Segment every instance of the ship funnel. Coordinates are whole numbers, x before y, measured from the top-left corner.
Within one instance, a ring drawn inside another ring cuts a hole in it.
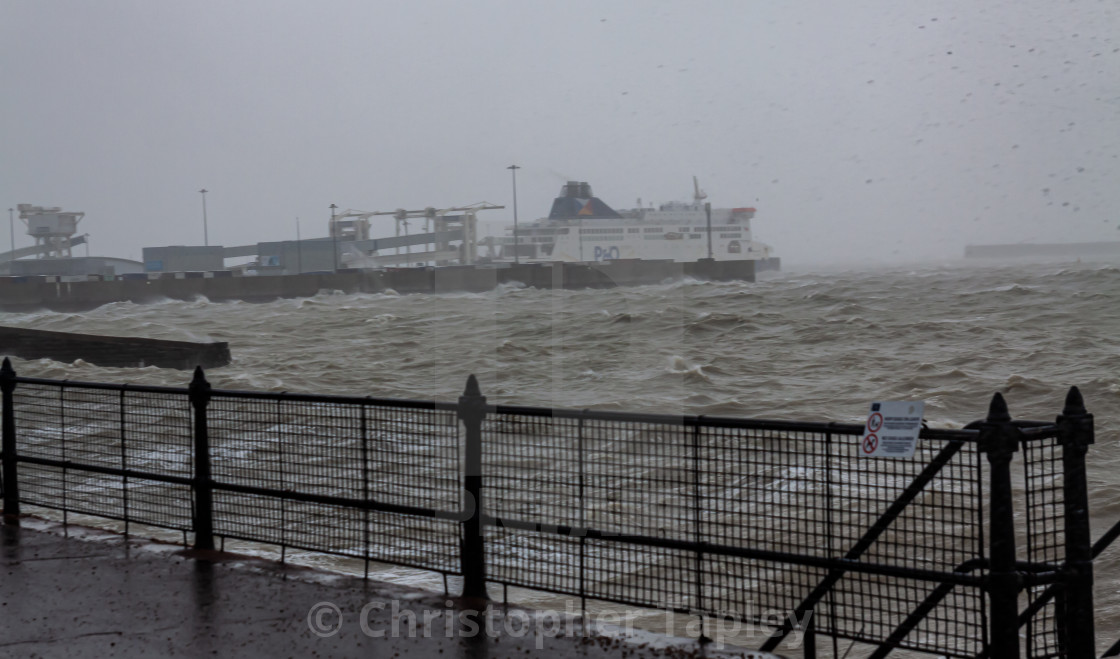
[[[560,196],[554,199],[552,210],[549,215],[549,219],[616,219],[621,217],[618,213],[594,196],[590,186],[588,182],[569,181],[562,187]]]
[[[560,196],[565,197],[584,199],[589,199],[594,196],[590,186],[587,182],[569,181],[562,188]]]

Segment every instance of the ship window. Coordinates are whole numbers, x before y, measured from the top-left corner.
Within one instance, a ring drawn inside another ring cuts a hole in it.
[[[719,238],[740,238],[742,237],[740,233],[721,233]]]
[[[627,231],[632,234],[635,233],[640,233],[640,228],[629,228]]]
[[[687,227],[681,227],[677,230],[680,232],[684,233],[688,233],[689,231],[689,227],[685,226]]]
[[[569,234],[569,228],[562,228],[557,230],[557,233],[563,235]]]
[[[651,228],[645,228],[644,231],[646,233],[659,233],[663,231],[663,227],[653,227]]]
[[[692,239],[698,239],[702,238],[702,234],[699,234],[695,233],[688,236]]]

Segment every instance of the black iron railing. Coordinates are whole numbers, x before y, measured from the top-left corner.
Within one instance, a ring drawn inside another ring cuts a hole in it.
[[[369,562],[403,565],[463,577],[463,596],[486,598],[488,584],[523,587],[577,597],[770,626],[772,633],[762,648],[774,650],[793,632],[801,632],[810,654],[817,634],[869,644],[874,657],[900,649],[962,657],[1093,657],[1092,560],[1112,538],[1090,544],[1084,454],[1093,440],[1092,419],[1074,388],[1055,423],[1014,422],[997,393],[986,419],[959,430],[924,429],[913,458],[869,459],[859,455],[862,426],[488,405],[473,375],[458,403],[212,390],[199,369],[188,388],[130,386],[17,377],[6,360],[0,378],[3,401],[3,493],[5,520],[17,521],[23,505],[96,516],[174,530],[199,549],[232,539],[344,556]]]

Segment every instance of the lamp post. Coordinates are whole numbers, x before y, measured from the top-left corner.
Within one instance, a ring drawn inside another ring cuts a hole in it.
[[[204,188],[199,191],[202,196],[203,224],[204,222],[204,245],[208,247],[208,224],[207,219],[206,196],[207,190]]]
[[[514,248],[515,264],[519,264],[519,247],[518,224],[516,181],[516,171],[521,168],[515,164],[506,168],[511,170],[513,191],[514,223]]]
[[[706,215],[706,226],[708,242],[707,248],[708,252],[707,258],[710,260],[713,259],[712,237],[711,216],[711,203],[706,202],[704,207]]]
[[[9,208],[10,232],[11,250],[13,253],[15,248],[14,245],[14,208]]]
[[[337,228],[335,218],[335,212],[337,207],[333,202],[330,206],[331,214],[330,233],[331,233],[334,257],[334,272],[337,273],[338,267],[338,256],[337,233]]]
[[[297,274],[302,274],[302,245],[300,233],[300,228],[299,217],[296,218],[297,250]]]

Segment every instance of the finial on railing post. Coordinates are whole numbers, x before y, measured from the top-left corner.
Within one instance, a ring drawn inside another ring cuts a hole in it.
[[[1001,393],[996,392],[993,396],[990,402],[986,422],[991,423],[1006,423],[1011,421],[1011,417],[1005,400]]]
[[[1062,413],[1056,420],[1062,445],[1065,555],[1064,586],[1059,595],[1065,599],[1065,606],[1057,609],[1064,612],[1058,623],[1064,632],[1058,636],[1065,639],[1066,656],[1089,659],[1095,656],[1095,633],[1094,624],[1092,544],[1087,489],[1086,458],[1088,447],[1094,443],[1094,417],[1087,412],[1081,392],[1074,385],[1068,391]]]
[[[1022,587],[1022,578],[1017,568],[1017,553],[1015,539],[1014,507],[1010,465],[1013,455],[1017,451],[1021,433],[1013,423],[1004,397],[998,392],[991,398],[987,418],[980,425],[979,449],[987,454],[990,468],[990,495],[989,518],[990,540],[990,569],[988,577],[990,612],[989,619],[992,659],[1017,659],[1019,655],[1018,612],[1018,597]]]
[[[18,474],[18,458],[14,412],[14,391],[16,387],[16,375],[9,358],[5,357],[0,368],[0,391],[2,395],[2,420],[0,426],[0,452],[3,456],[0,484],[3,491],[3,519],[5,524],[18,525],[20,512]]]
[[[1065,416],[1071,416],[1084,415],[1088,414],[1085,406],[1083,397],[1077,386],[1071,386],[1067,394],[1062,415]]]
[[[485,555],[482,519],[483,513],[482,474],[482,424],[486,414],[486,398],[482,395],[477,378],[472,373],[468,378],[463,394],[459,399],[457,415],[464,425],[465,438],[460,557],[462,574],[464,578],[462,594],[464,598],[487,599]]]
[[[189,387],[190,395],[192,403],[197,401],[204,405],[208,404],[210,397],[211,384],[206,380],[204,372],[201,366],[196,366]]]
[[[205,377],[203,369],[197,365],[193,377],[188,389],[190,402],[194,410],[194,451],[195,475],[194,479],[195,509],[194,529],[195,533],[195,548],[209,550],[214,548],[213,513],[213,498],[207,411],[211,396],[211,386]]]

